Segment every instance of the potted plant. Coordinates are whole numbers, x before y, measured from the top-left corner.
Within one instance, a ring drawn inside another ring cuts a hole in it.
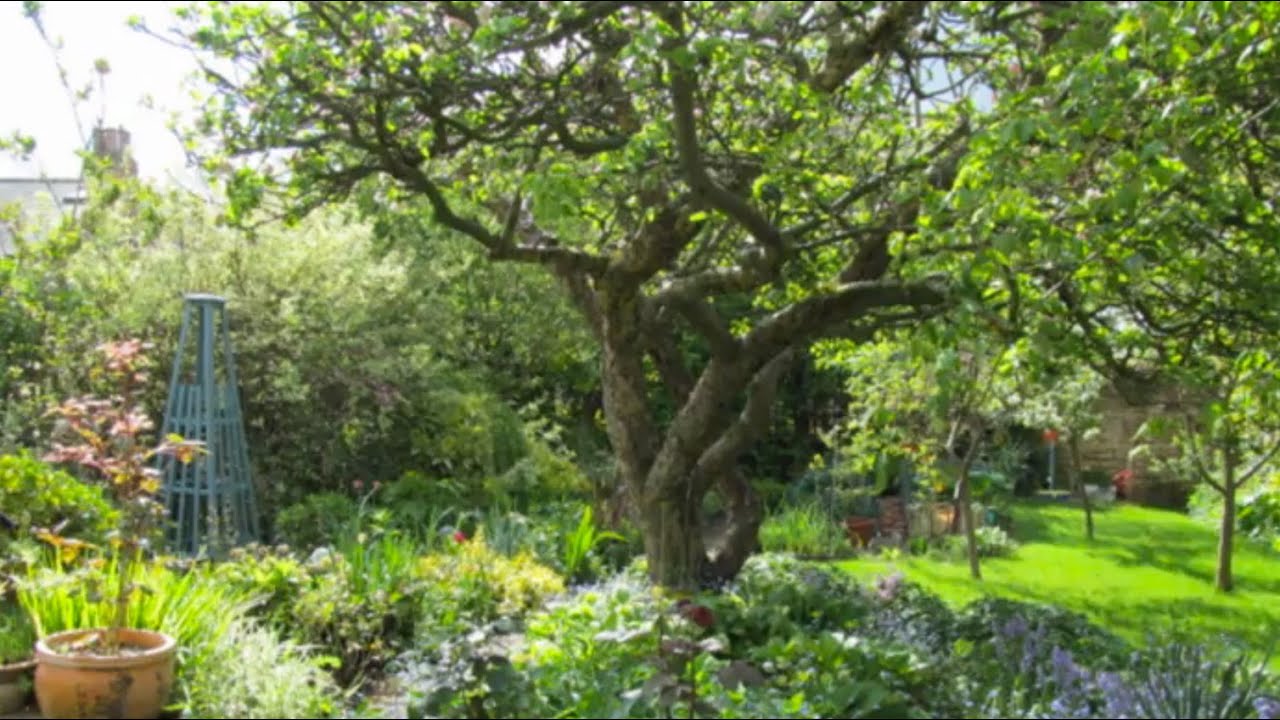
[[[133,579],[144,549],[153,538],[164,515],[163,506],[157,499],[161,472],[152,465],[154,459],[165,455],[188,463],[197,446],[173,435],[157,446],[147,446],[142,439],[153,426],[135,399],[147,379],[145,345],[135,339],[103,345],[105,375],[115,384],[116,394],[109,398],[75,398],[64,403],[52,412],[61,419],[60,429],[75,440],[71,445],[55,444],[46,461],[79,465],[101,480],[117,502],[121,514],[110,541],[116,553],[117,578],[110,592],[113,619],[109,627],[64,631],[41,638],[36,644],[35,695],[43,716],[53,718],[157,718],[168,701],[172,687],[177,647],[175,638],[160,632],[127,627],[131,597],[138,588]]]
[[[32,685],[31,676],[34,665],[32,654],[35,641],[35,631],[26,615],[18,611],[16,606],[9,606],[0,613],[0,716],[14,713],[27,705]]]

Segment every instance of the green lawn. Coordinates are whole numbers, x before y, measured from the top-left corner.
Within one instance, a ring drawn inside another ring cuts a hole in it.
[[[1079,611],[1124,636],[1139,642],[1148,632],[1166,636],[1176,632],[1207,639],[1219,633],[1229,633],[1264,651],[1280,639],[1280,555],[1240,541],[1235,557],[1236,591],[1227,595],[1212,588],[1216,553],[1216,532],[1181,514],[1121,505],[1095,515],[1097,538],[1092,544],[1085,540],[1081,509],[1055,505],[1022,505],[1014,509],[1013,535],[1022,545],[1012,558],[983,560],[983,582],[971,581],[965,564],[902,555],[892,560],[867,558],[842,562],[840,566],[861,577],[870,578],[898,570],[957,605],[987,593],[1022,600],[1048,603]],[[1273,666],[1280,665],[1280,657],[1273,659]]]

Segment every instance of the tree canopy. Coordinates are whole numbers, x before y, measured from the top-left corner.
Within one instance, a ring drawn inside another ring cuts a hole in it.
[[[766,426],[779,379],[797,354],[822,338],[863,339],[946,312],[967,325],[1081,349],[1080,358],[1112,369],[1125,365],[1126,338],[1154,327],[1240,316],[1267,271],[1252,262],[1238,291],[1192,316],[1166,290],[1187,301],[1236,287],[1218,273],[1277,251],[1258,245],[1275,225],[1265,170],[1276,105],[1262,89],[1276,64],[1270,6],[1226,3],[1115,4],[943,2],[291,3],[211,3],[182,12],[181,40],[198,49],[211,90],[199,127],[209,168],[228,170],[232,218],[246,220],[265,210],[291,219],[332,201],[353,198],[387,234],[431,253],[433,225],[473,240],[494,260],[542,265],[564,286],[601,346],[605,413],[621,481],[638,511],[654,580],[675,586],[735,572],[753,544],[761,512],[737,462]],[[728,521],[704,542],[699,500],[714,488],[726,501]],[[676,412],[666,421],[656,418],[649,377],[659,377]],[[704,352],[690,355],[681,339],[692,339]]]

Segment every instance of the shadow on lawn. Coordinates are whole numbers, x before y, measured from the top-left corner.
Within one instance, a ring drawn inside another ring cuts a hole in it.
[[[1105,595],[1066,603],[1061,594],[1052,588],[1014,581],[987,579],[982,583],[981,592],[1025,601],[1060,607],[1084,614],[1096,623],[1141,644],[1146,640],[1157,638],[1163,643],[1174,639],[1216,643],[1220,639],[1229,639],[1258,653],[1269,653],[1274,667],[1280,660],[1275,653],[1280,647],[1273,647],[1274,638],[1280,638],[1280,618],[1263,610],[1262,606],[1227,606],[1212,598],[1150,598]],[[968,578],[947,577],[927,572],[931,576],[930,584],[939,589],[946,585],[957,590],[974,588]]]
[[[1095,540],[1091,542],[1085,536],[1083,511],[1078,508],[1062,507],[1047,511],[1042,508],[1015,515],[1015,535],[1020,542],[1039,542],[1082,550],[1092,557],[1130,567],[1147,567],[1185,576],[1211,587],[1215,580],[1217,534],[1212,528],[1191,523],[1180,513],[1144,509],[1136,511],[1148,516],[1139,520],[1123,507],[1095,511]],[[1271,558],[1264,549],[1252,547],[1237,538],[1235,578],[1237,590],[1252,590],[1280,594],[1280,578],[1264,577],[1249,566],[1255,560],[1280,562],[1280,558]]]

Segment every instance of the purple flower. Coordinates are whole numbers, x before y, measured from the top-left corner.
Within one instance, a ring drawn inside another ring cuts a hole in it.
[[[1023,637],[1028,632],[1029,627],[1025,619],[1021,616],[1015,615],[1006,621],[1000,629],[1000,634],[1003,638],[1011,640]]]
[[[1260,720],[1277,720],[1280,716],[1280,698],[1262,696],[1254,699],[1254,707]]]
[[[881,577],[877,579],[877,593],[881,600],[888,601],[893,599],[897,594],[901,586],[905,576],[900,571],[886,577]]]
[[[1084,671],[1075,663],[1071,652],[1055,646],[1051,653],[1051,662],[1054,681],[1060,690],[1065,691],[1075,688],[1084,678]]]
[[[1103,693],[1106,703],[1106,711],[1111,718],[1129,718],[1135,715],[1136,698],[1132,689],[1124,683],[1123,679],[1118,673],[1104,672],[1098,675],[1098,684]]]

